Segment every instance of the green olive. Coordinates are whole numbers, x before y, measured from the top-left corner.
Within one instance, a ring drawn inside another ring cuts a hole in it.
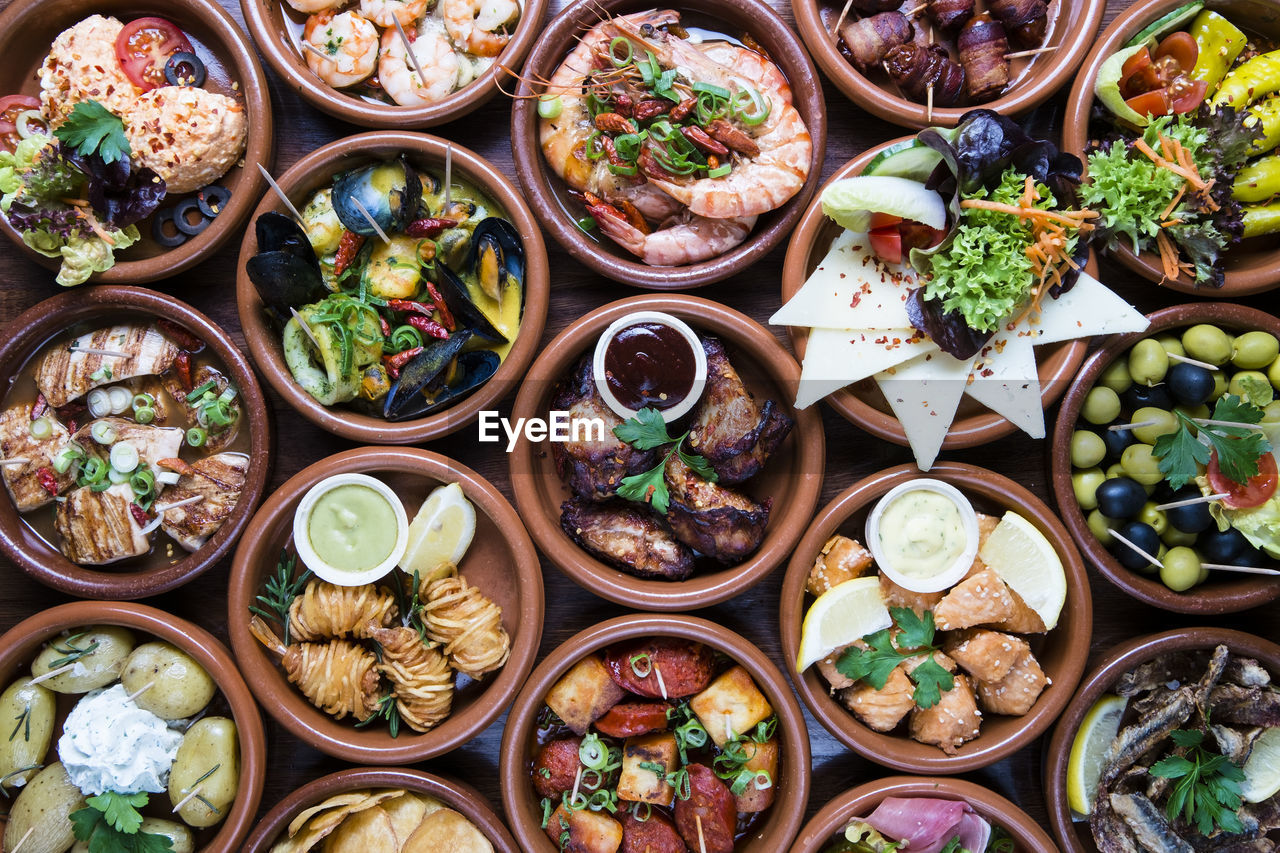
[[[1265,399],[1264,405],[1269,404],[1275,395],[1266,375],[1260,371],[1254,370],[1242,370],[1233,375],[1228,386],[1228,393],[1258,404],[1254,397],[1265,397],[1269,394],[1271,399]]]
[[[1168,410],[1152,407],[1141,407],[1134,412],[1131,419],[1132,423],[1148,423],[1148,426],[1136,427],[1132,429],[1133,434],[1137,439],[1145,444],[1154,445],[1159,436],[1177,432],[1179,422],[1174,414]]]
[[[1114,529],[1120,522],[1105,516],[1099,510],[1095,509],[1088,514],[1086,521],[1089,529],[1104,547],[1109,547],[1114,541],[1109,529]]]
[[[1137,518],[1138,521],[1149,525],[1154,529],[1157,534],[1162,536],[1169,527],[1169,523],[1165,512],[1157,509],[1157,504],[1151,501],[1149,501],[1144,504]]]
[[[1071,436],[1070,452],[1072,465],[1077,468],[1091,468],[1096,466],[1102,461],[1106,454],[1106,446],[1102,438],[1098,433],[1088,430],[1076,430]]]
[[[1121,406],[1118,394],[1113,390],[1104,386],[1094,386],[1086,396],[1081,411],[1082,417],[1090,423],[1097,425],[1109,424],[1120,414]]]
[[[1267,369],[1267,376],[1274,389],[1280,390],[1280,358],[1276,358]]]
[[[1197,534],[1184,532],[1173,526],[1169,525],[1164,531],[1159,534],[1163,543],[1170,547],[1181,546],[1189,546],[1194,544],[1198,537]]]
[[[1077,471],[1072,476],[1072,484],[1076,499],[1083,510],[1091,510],[1097,508],[1096,490],[1107,478],[1100,468],[1096,467]]]
[[[1106,475],[1107,479],[1113,479],[1119,477],[1127,477],[1128,475],[1123,466],[1120,462],[1115,462],[1106,469]]]
[[[1127,476],[1146,486],[1154,486],[1162,480],[1164,475],[1159,468],[1158,460],[1154,457],[1151,446],[1146,444],[1133,444],[1125,449],[1121,458],[1121,463]]]
[[[1270,333],[1263,331],[1251,331],[1238,336],[1234,342],[1234,350],[1231,362],[1238,368],[1253,370],[1267,368],[1280,354],[1280,340]]]
[[[1163,380],[1169,367],[1169,359],[1166,351],[1157,340],[1148,338],[1138,342],[1129,352],[1128,363],[1129,372],[1134,382],[1152,387]]]
[[[1186,356],[1185,350],[1179,337],[1171,332],[1157,337],[1156,339],[1169,355]]]
[[[1099,376],[1098,384],[1111,389],[1117,393],[1122,393],[1132,387],[1133,380],[1129,373],[1127,362],[1122,359],[1116,359]]]
[[[1261,422],[1267,424],[1280,423],[1280,400],[1273,400],[1273,402],[1267,405],[1264,410]]]
[[[1160,570],[1161,581],[1172,590],[1180,592],[1190,589],[1199,582],[1202,566],[1199,556],[1191,547],[1179,546],[1168,549],[1161,559],[1164,567]]]
[[[1224,372],[1219,370],[1213,373],[1214,384],[1214,388],[1211,395],[1210,402],[1215,401],[1224,395],[1227,391],[1229,383],[1229,379]]]
[[[1146,561],[1138,570],[1141,574],[1150,575],[1156,574],[1159,570],[1158,566]],[[1167,548],[1162,542],[1156,554],[1157,559],[1163,562],[1163,555],[1167,552]]]
[[[1175,407],[1174,411],[1179,412],[1187,417],[1195,419],[1200,418],[1206,419],[1211,417],[1211,411],[1208,406],[1203,404],[1194,407],[1180,406]],[[1193,427],[1193,433],[1195,432]]]
[[[1233,350],[1233,343],[1230,335],[1220,328],[1209,324],[1199,324],[1189,328],[1183,333],[1182,342],[1187,356],[1215,365],[1223,365],[1231,359]]]

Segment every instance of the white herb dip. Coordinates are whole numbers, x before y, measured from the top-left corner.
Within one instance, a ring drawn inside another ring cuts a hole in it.
[[[71,780],[87,797],[110,791],[126,794],[141,792],[161,793],[166,790],[167,778],[183,737],[181,733],[170,729],[165,721],[149,711],[140,708],[129,698],[123,686],[118,684],[89,692],[78,702],[67,717],[58,746],[59,757]]]

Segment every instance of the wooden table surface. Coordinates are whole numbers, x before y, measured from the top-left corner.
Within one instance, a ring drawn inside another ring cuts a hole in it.
[[[1220,624],[1280,639],[1280,603],[1241,614],[1202,620],[1159,611],[1131,599],[1090,569],[1095,614],[1091,662],[1120,641],[1133,636],[1193,624]],[[874,439],[823,406],[828,458],[821,504],[863,476],[911,460],[908,450]],[[324,115],[302,102],[268,69],[277,129],[275,173],[279,174],[307,152],[360,129]],[[594,275],[572,259],[548,236],[554,282],[544,344],[573,320],[605,303],[641,292]],[[235,264],[240,243],[235,241],[197,269],[154,286],[188,302],[220,323],[244,347],[234,301]],[[546,620],[539,660],[569,636],[594,623],[627,611],[579,588],[545,560]],[[723,604],[696,612],[749,637],[785,670],[777,633],[781,568],[755,588]],[[813,756],[810,816],[842,790],[892,772],[847,750],[806,713]],[[276,429],[272,489],[311,462],[353,446],[305,421],[268,389]],[[863,150],[907,132],[861,112],[828,83],[823,86],[829,113],[823,179]],[[260,815],[300,784],[346,765],[308,748],[265,715],[269,744],[269,766]],[[1048,484],[1047,444],[1018,434],[989,445],[942,457],[994,469],[1018,481],[1052,505]],[[783,245],[748,272],[695,293],[728,304],[762,323],[779,307]],[[186,587],[145,602],[205,626],[227,643],[225,592],[229,558]],[[965,777],[1001,792],[1045,824],[1041,777],[1042,738],[1011,758]],[[455,775],[478,787],[500,812],[497,768],[504,715],[467,746],[422,765],[423,769]],[[470,117],[432,131],[481,153],[508,174],[514,174],[509,142],[509,102],[500,97]],[[0,241],[0,322],[61,291],[51,273],[29,261],[6,241]],[[0,556],[0,632],[26,617],[71,598],[37,584]],[[512,499],[506,456],[498,444],[478,445],[474,430],[466,429],[426,446],[474,468]],[[1104,260],[1101,278],[1147,312],[1188,298],[1158,289]],[[1065,92],[1035,117],[1056,127],[1062,113]],[[1246,300],[1246,304],[1275,311],[1275,295]],[[1129,0],[1110,0],[1105,23],[1129,4]],[[787,0],[770,0],[790,24],[794,21]],[[218,0],[241,22],[242,16],[235,0]],[[552,0],[553,15],[567,0]],[[509,416],[510,396],[499,407]]]

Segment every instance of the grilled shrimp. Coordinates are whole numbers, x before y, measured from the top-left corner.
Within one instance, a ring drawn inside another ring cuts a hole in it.
[[[345,4],[346,0],[287,0],[290,7],[299,12],[309,14],[323,11],[329,9],[335,9],[339,8]]]
[[[394,29],[394,23],[397,19],[403,27],[410,30],[426,12],[430,5],[430,0],[360,0],[359,7],[360,13],[379,27]]]
[[[510,34],[505,30],[519,19],[522,10],[518,0],[442,0],[441,13],[448,35],[469,54],[482,57],[493,57],[499,55],[510,39]]]
[[[461,62],[445,34],[435,27],[424,25],[412,42],[413,54],[426,77],[423,81],[415,69],[402,39],[393,27],[384,31],[381,42],[381,52],[377,64],[379,81],[387,94],[398,104],[404,106],[420,106],[437,102],[445,98],[457,88],[462,73]]]
[[[372,75],[378,62],[378,32],[373,24],[354,10],[335,14],[331,8],[309,16],[304,26],[303,38],[314,50],[304,48],[303,52],[309,68],[322,80],[335,88],[345,88],[359,83]]]
[[[694,215],[685,210],[667,220],[656,230],[648,233],[636,227],[619,208],[596,198],[587,208],[605,235],[652,266],[677,266],[700,262],[724,254],[743,242],[756,222],[756,216],[717,219],[710,219]]]

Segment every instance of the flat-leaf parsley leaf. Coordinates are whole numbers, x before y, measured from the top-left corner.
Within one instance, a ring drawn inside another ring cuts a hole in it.
[[[922,655],[927,655],[927,659],[908,674],[914,684],[913,701],[923,709],[932,708],[941,699],[941,693],[954,688],[954,676],[937,662],[933,655],[938,649],[934,646],[935,626],[933,614],[927,610],[922,617],[909,608],[894,607],[889,609],[894,622],[899,630],[895,638],[890,629],[883,629],[863,638],[868,648],[849,647],[836,661],[836,670],[854,681],[864,681],[876,690],[882,690],[893,672],[901,662]]]
[[[669,435],[662,413],[651,407],[645,407],[637,412],[635,416],[613,428],[613,435],[638,450],[649,450],[668,445],[673,445],[659,464],[645,472],[623,478],[617,492],[619,497],[641,503],[649,503],[655,511],[665,515],[669,507],[670,496],[665,480],[665,468],[672,455],[678,453],[682,461],[699,476],[711,482],[717,482],[718,476],[707,460],[701,455],[684,450],[683,444],[688,435],[688,430],[675,439]]]
[[[54,131],[54,135],[60,142],[87,157],[97,153],[107,165],[130,157],[131,147],[125,134],[123,121],[97,101],[90,100],[77,103],[66,121]]]

